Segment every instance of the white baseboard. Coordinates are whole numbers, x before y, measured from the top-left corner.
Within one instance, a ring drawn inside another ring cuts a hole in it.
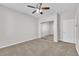
[[[75,44],[75,42],[72,42],[61,39],[58,39],[61,41],[71,43]]]
[[[79,45],[76,45],[76,49],[79,56]]]
[[[32,38],[31,39],[18,42],[17,42],[10,44],[2,46],[0,48],[3,48],[8,47],[14,45],[25,42],[36,39],[36,37]]]

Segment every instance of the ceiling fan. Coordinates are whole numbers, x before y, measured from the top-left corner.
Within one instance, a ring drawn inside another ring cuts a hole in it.
[[[37,13],[43,14],[43,11],[41,10],[49,10],[51,8],[49,7],[42,7],[42,3],[39,3],[35,6],[27,5],[27,7],[34,8],[35,9],[32,13],[32,14]]]

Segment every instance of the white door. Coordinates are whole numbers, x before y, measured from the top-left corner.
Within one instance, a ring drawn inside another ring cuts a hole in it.
[[[76,20],[72,19],[69,19],[71,20],[63,20],[63,41],[73,43],[75,43],[75,22],[74,21]]]

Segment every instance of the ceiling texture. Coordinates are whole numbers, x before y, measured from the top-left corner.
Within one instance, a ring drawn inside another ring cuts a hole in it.
[[[76,3],[43,3],[42,7],[43,6],[49,6],[51,8],[49,10],[43,11],[45,13],[42,15],[38,13],[32,14],[32,11],[36,10],[35,9],[27,7],[27,5],[37,6],[35,5],[38,3],[1,3],[0,5],[2,5],[9,8],[20,12],[23,13],[30,15],[37,18],[45,17],[51,15],[55,13],[61,13],[68,12],[72,12],[74,14],[76,10],[76,8],[78,4]]]

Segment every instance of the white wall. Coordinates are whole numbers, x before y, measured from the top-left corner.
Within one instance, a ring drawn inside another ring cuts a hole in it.
[[[0,48],[15,44],[20,43],[26,41],[33,40],[31,39],[37,38],[38,34],[38,20],[37,19],[30,16],[26,15],[20,13],[9,9],[4,7],[0,6]]]
[[[54,22],[52,21],[50,22],[49,23],[49,34],[54,34]]]

